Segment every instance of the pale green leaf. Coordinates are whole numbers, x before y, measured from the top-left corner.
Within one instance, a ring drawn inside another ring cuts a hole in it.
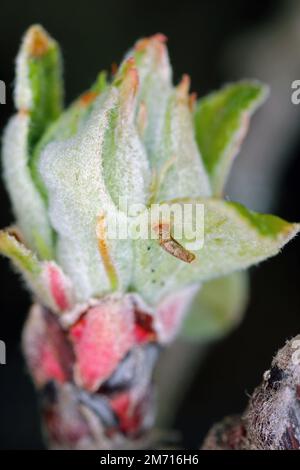
[[[267,94],[267,90],[266,86],[254,81],[244,81],[235,83],[226,86],[219,91],[212,93],[198,101],[194,117],[196,138],[198,146],[211,181],[213,192],[218,195],[222,193],[225,184],[234,158],[237,154],[248,129],[249,119],[258,106],[262,104],[266,98]]]
[[[99,96],[96,100],[93,110],[85,123],[76,134],[68,139],[49,143],[43,150],[40,161],[40,172],[48,193],[49,211],[51,222],[57,234],[57,259],[60,265],[76,286],[76,293],[78,300],[85,301],[109,291],[117,289],[124,290],[130,281],[132,260],[130,240],[107,240],[107,246],[101,244],[102,252],[99,248],[99,241],[98,232],[100,219],[104,224],[109,215],[120,216],[107,188],[103,171],[104,152],[112,150],[106,147],[107,128],[110,124],[111,114],[118,107],[119,91],[114,87],[104,96]],[[110,153],[112,160],[115,154]]]
[[[16,60],[16,71],[15,104],[17,109],[30,115],[30,129],[28,135],[28,153],[31,154],[34,147],[49,125],[58,118],[62,110],[63,102],[63,92],[62,73],[61,56],[58,44],[48,34],[40,25],[34,25],[29,28],[24,36],[22,44]]]
[[[185,204],[204,204],[204,242],[203,247],[194,253],[196,257],[194,261],[189,264],[184,262],[168,253],[160,246],[157,240],[135,240],[134,247],[135,269],[134,273],[133,286],[148,302],[154,303],[165,294],[181,286],[194,282],[204,282],[248,267],[278,253],[281,248],[299,231],[299,225],[289,223],[277,217],[269,215],[261,215],[248,210],[239,204],[227,202],[217,199],[203,199],[199,198],[173,201],[168,203]],[[185,216],[184,223],[195,225],[194,210]],[[189,247],[192,240],[183,239],[178,242],[185,248]],[[180,228],[174,219],[172,226],[173,233]],[[196,240],[200,237],[201,233],[197,233]],[[152,224],[156,223],[152,218]]]
[[[57,44],[39,25],[30,27],[24,37],[16,63],[15,105],[19,112],[10,122],[5,133],[3,143],[3,159],[4,177],[8,191],[12,201],[15,216],[28,245],[43,258],[49,258],[53,256],[53,238],[44,203],[38,191],[38,178],[35,182],[35,173],[31,169],[31,157],[37,143],[48,127],[60,114],[62,107],[62,85],[60,52]]]
[[[138,106],[136,116],[136,124],[140,132],[142,140],[146,148],[152,172],[152,180],[150,202],[159,201],[176,197],[182,197],[207,196],[211,194],[209,180],[197,148],[194,133],[192,114],[190,108],[189,85],[189,78],[185,76],[179,86],[175,88],[172,85],[172,77],[170,64],[164,36],[158,34],[149,38],[141,39],[127,55],[127,57],[133,57],[138,71],[140,85],[138,93]]]
[[[46,208],[38,190],[32,180],[30,171],[28,167],[28,136],[30,125],[30,119],[28,115],[20,113],[10,120],[3,137],[2,155],[3,173],[4,179],[12,204],[14,213],[18,224],[28,246],[43,259],[49,259],[53,257],[53,237],[46,210]]]
[[[137,116],[138,126],[142,128],[142,138],[145,145],[151,162],[155,157],[161,134],[164,123],[164,115],[166,110],[168,97],[172,89],[172,72],[167,49],[165,45],[165,37],[159,34],[148,38],[142,39],[136,43],[135,47],[129,51],[125,59],[133,57],[137,67],[140,85],[138,93],[138,103]],[[141,126],[139,120],[144,121]]]
[[[26,276],[32,277],[36,277],[41,272],[41,268],[40,263],[34,254],[29,250],[21,243],[17,239],[14,235],[4,230],[0,230],[0,253],[5,256],[11,259],[15,266]]]
[[[129,59],[122,67],[112,86],[112,92],[117,92],[117,100],[115,105],[110,109],[105,137],[103,141],[102,156],[103,173],[106,187],[116,207],[127,212],[127,208],[134,204],[146,204],[148,198],[150,182],[150,170],[145,148],[142,143],[135,124],[135,117],[137,102],[137,96],[139,88],[139,82],[136,68],[134,63]]]
[[[38,143],[35,147],[33,154],[30,160],[30,168],[35,182],[45,201],[47,200],[47,192],[42,180],[39,170],[39,161],[42,151],[47,144],[52,141],[58,141],[65,140],[76,134],[85,123],[90,115],[94,107],[96,99],[99,95],[104,93],[108,86],[105,72],[100,72],[96,81],[90,89],[84,93],[69,106],[60,116],[55,122],[50,125]]]
[[[152,201],[160,201],[176,198],[204,196],[208,196],[211,194],[210,183],[195,141],[192,116],[189,104],[189,80],[186,75],[180,84],[170,95],[167,104],[164,120],[164,125],[161,131],[161,135],[154,162],[156,174],[156,179],[153,190]]]

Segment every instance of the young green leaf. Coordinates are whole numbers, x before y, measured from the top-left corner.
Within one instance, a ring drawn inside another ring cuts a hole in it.
[[[30,126],[30,119],[27,113],[19,113],[10,120],[5,130],[3,138],[2,155],[3,172],[5,184],[11,199],[14,213],[19,227],[23,235],[27,245],[42,259],[50,259],[54,257],[53,252],[53,236],[45,206],[41,196],[32,180],[30,171],[28,167],[28,137]]]
[[[28,150],[30,154],[35,145],[47,128],[50,123],[57,119],[61,112],[62,108],[63,94],[60,50],[57,44],[40,25],[33,25],[25,34],[21,48],[17,58],[17,70],[15,94],[15,103],[18,110],[29,113],[30,119],[30,130],[28,136]]]
[[[213,192],[216,196],[222,194],[233,160],[239,151],[240,146],[247,132],[250,118],[253,113],[264,101],[267,95],[267,90],[266,86],[254,81],[244,81],[235,83],[226,86],[219,91],[213,93],[199,100],[196,107],[194,118],[196,140],[206,168],[210,177]]]
[[[45,201],[47,201],[47,192],[39,171],[39,162],[42,151],[49,142],[54,141],[58,141],[67,139],[75,135],[86,122],[94,107],[96,99],[99,95],[104,93],[108,86],[106,75],[105,71],[99,73],[96,81],[89,90],[85,92],[70,105],[60,116],[60,117],[49,126],[35,147],[30,160],[30,168],[34,181]]]
[[[51,222],[57,234],[56,254],[58,262],[76,286],[76,294],[79,301],[87,301],[92,297],[98,297],[109,291],[119,289],[124,290],[130,281],[132,257],[130,240],[109,240],[107,236],[107,224],[109,216],[118,218],[122,216],[114,204],[106,184],[103,168],[103,163],[105,152],[113,152],[114,148],[107,149],[107,144],[106,140],[112,112],[118,108],[119,92],[116,87],[111,87],[109,92],[97,98],[93,109],[86,122],[81,126],[76,134],[66,140],[51,141],[43,150],[40,159],[40,173],[48,193],[49,213]],[[110,159],[114,159],[114,153],[110,153]],[[122,185],[122,180],[118,180],[118,184]]]
[[[34,254],[29,250],[20,242],[19,242],[15,236],[8,231],[2,230],[0,232],[0,253],[5,256],[11,259],[14,264],[25,276],[36,277],[41,272],[41,268],[40,263]]]
[[[197,199],[169,201],[170,205],[175,203],[180,205],[191,204],[194,209],[184,212],[184,226],[196,227],[195,217],[197,204],[204,205],[204,242],[202,247],[194,252],[195,260],[189,257],[190,263],[183,262],[184,256],[180,258],[175,246],[173,257],[170,249],[169,253],[159,244],[158,240],[136,240],[134,244],[134,252],[135,266],[133,286],[148,302],[154,303],[163,295],[181,286],[194,282],[204,282],[248,267],[276,254],[299,230],[299,224],[291,224],[275,216],[259,214],[248,210],[239,204],[224,201],[217,199]],[[191,240],[185,239],[183,230],[183,238],[178,240],[183,254],[185,249],[190,249]],[[179,233],[182,225],[182,220],[176,221],[174,217],[170,231],[172,233]],[[196,232],[194,242],[201,239],[202,226],[199,222],[199,233]],[[152,217],[152,228],[157,223]]]
[[[205,197],[210,196],[211,192],[209,179],[204,166],[195,141],[192,116],[190,105],[189,87],[190,83],[189,77],[185,75],[180,83],[172,92],[169,97],[164,117],[164,125],[161,131],[161,136],[154,161],[157,177],[156,183],[153,188],[152,201],[160,201],[183,197],[195,197],[200,196]]]
[[[38,190],[38,177],[31,169],[31,159],[35,146],[46,130],[50,123],[57,119],[62,109],[62,85],[60,52],[56,42],[46,33],[42,27],[34,25],[26,33],[17,58],[16,69],[15,103],[18,113],[9,123],[4,135],[3,146],[3,159],[4,177],[8,191],[12,200],[14,210],[18,223],[27,243],[41,258],[48,259],[53,256],[53,237],[43,201]]]
[[[116,207],[122,210],[126,210],[126,207],[122,207],[124,201],[127,207],[136,204],[146,204],[147,200],[150,182],[150,170],[146,152],[135,125],[135,119],[137,104],[137,96],[139,88],[139,81],[136,67],[134,59],[128,59],[121,68],[115,80],[112,85],[112,93],[117,92],[117,101],[115,106],[110,110],[108,124],[103,143],[102,156],[102,161],[104,178],[107,189]]]
[[[168,52],[165,44],[166,40],[165,36],[158,34],[151,37],[142,39],[138,41],[133,49],[128,52],[125,59],[126,60],[130,57],[134,58],[137,68],[140,84],[138,92],[138,104],[137,121],[141,120],[144,121],[141,127],[143,128],[142,137],[144,143],[151,163],[155,157],[161,134],[168,97],[172,89],[172,71],[169,60]]]
[[[174,88],[172,84],[172,74],[167,49],[165,44],[166,38],[160,34],[138,41],[133,50],[129,51],[127,57],[133,57],[136,64],[140,85],[137,95],[138,105],[136,116],[136,124],[140,132],[142,140],[146,148],[153,176],[151,188],[150,202],[179,197],[210,196],[210,186],[207,174],[197,148],[194,135],[193,122],[190,106],[189,85],[189,77],[185,75],[178,87]]]
[[[32,291],[42,303],[47,306],[55,312],[60,312],[68,310],[72,307],[74,298],[73,291],[73,287],[70,281],[55,262],[40,262],[37,258],[22,242],[18,240],[17,235],[12,231],[0,230],[0,254],[8,257],[20,272]]]

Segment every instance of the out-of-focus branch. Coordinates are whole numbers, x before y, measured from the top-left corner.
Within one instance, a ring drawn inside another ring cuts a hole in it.
[[[300,450],[300,335],[287,342],[277,354],[273,360],[270,369],[264,373],[262,383],[254,392],[244,415],[225,418],[224,421],[214,426],[206,437],[202,448],[208,450],[238,450],[242,449],[265,450]]]

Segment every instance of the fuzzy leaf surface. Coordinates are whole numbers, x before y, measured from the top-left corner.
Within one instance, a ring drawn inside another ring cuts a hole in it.
[[[264,101],[267,95],[267,87],[255,81],[244,81],[228,85],[216,92],[212,93],[198,101],[194,116],[196,138],[198,146],[211,181],[212,188],[214,194],[218,195],[222,194],[233,160],[239,151],[240,146],[247,132],[250,118],[253,113]]]

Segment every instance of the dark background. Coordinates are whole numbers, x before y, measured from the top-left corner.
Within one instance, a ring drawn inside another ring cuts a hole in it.
[[[99,70],[110,69],[112,61],[118,62],[137,38],[160,31],[168,36],[170,53],[177,81],[185,71],[192,76],[192,88],[200,95],[220,86],[224,81],[234,78],[223,65],[226,46],[233,41],[238,41],[242,34],[266,26],[281,14],[286,2],[277,0],[254,2],[236,1],[158,1],[144,2],[140,0],[72,1],[27,1],[17,2],[2,0],[0,8],[0,78],[9,85],[7,104],[0,107],[0,129],[13,111],[11,96],[14,76],[14,60],[23,31],[32,23],[39,22],[61,43],[65,62],[66,102],[70,101],[91,83]],[[192,386],[176,417],[176,428],[182,432],[185,446],[197,446],[213,422],[227,414],[241,411],[246,406],[247,396],[259,382],[273,355],[286,339],[299,333],[300,305],[300,243],[298,238],[285,248],[281,255],[251,270],[252,293],[249,307],[242,325],[225,339],[211,346],[205,362],[196,374]],[[42,448],[35,395],[20,352],[20,333],[30,301],[28,294],[20,289],[19,278],[10,270],[8,261],[0,259],[0,338],[7,344],[7,366],[0,366],[0,448]],[[289,151],[290,163],[283,173],[275,213],[290,220],[300,220],[299,176],[300,172],[300,137]],[[4,227],[13,221],[6,192],[1,184],[0,193],[0,226]]]

